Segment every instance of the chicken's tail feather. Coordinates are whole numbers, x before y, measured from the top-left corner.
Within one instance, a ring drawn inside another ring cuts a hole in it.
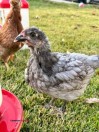
[[[89,56],[88,60],[91,66],[96,69],[97,68],[99,68],[99,55],[93,55]]]

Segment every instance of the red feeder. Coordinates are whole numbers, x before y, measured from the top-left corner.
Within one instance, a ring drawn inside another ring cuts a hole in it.
[[[22,125],[23,119],[23,109],[21,104],[17,97],[15,95],[8,91],[3,89],[2,92],[3,100],[2,104],[0,108],[0,132],[19,132]]]
[[[27,1],[25,0],[21,0],[22,4],[21,8],[29,8],[29,5]]]
[[[0,0],[0,8],[10,8],[9,0]],[[22,4],[22,6],[20,7],[25,8],[29,8],[29,5],[27,1],[25,0],[21,0]]]
[[[8,0],[1,0],[0,3],[0,8],[10,8],[10,4],[9,4]]]

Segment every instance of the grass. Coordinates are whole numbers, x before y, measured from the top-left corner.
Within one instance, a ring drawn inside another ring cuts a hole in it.
[[[24,82],[24,72],[29,56],[29,50],[21,50],[15,54],[15,58],[14,62],[9,62],[10,70],[6,71],[3,63],[0,61],[0,82],[4,88],[12,92],[19,98],[22,103],[24,111],[24,122],[22,127],[21,132],[99,132],[99,104],[94,104],[90,105],[85,103],[85,98],[95,97],[99,98],[99,80],[98,69],[95,75],[92,79],[83,96],[82,96],[77,100],[73,102],[69,102],[67,105],[67,113],[62,119],[55,115],[51,115],[51,111],[44,108],[43,105],[49,101],[50,97],[46,95],[36,93],[35,91]],[[29,0],[30,6],[30,26],[34,25],[38,27],[44,31],[48,36],[51,43],[51,47],[52,51],[67,52],[67,50],[71,52],[77,52],[89,54],[99,54],[99,10],[97,6],[89,5],[83,8],[79,8],[78,5],[62,4],[55,3],[49,2],[45,0]],[[63,100],[58,100],[54,103],[59,107],[63,104]]]

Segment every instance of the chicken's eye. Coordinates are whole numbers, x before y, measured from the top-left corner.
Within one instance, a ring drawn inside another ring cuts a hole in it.
[[[31,37],[35,37],[36,36],[34,32],[33,34],[31,31],[30,35]]]

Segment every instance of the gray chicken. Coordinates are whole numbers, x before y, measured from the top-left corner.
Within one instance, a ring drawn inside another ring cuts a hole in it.
[[[84,54],[74,53],[65,53],[51,52],[50,47],[50,45],[48,39],[44,33],[42,31],[35,27],[31,27],[23,31],[16,37],[15,42],[20,42],[25,41],[30,48],[31,54],[31,56],[27,65],[27,69],[25,71],[25,79],[28,84],[32,87],[39,92],[41,92],[49,95],[53,97],[53,98],[57,98],[62,99],[66,101],[72,101],[76,99],[83,94],[89,82],[95,71],[95,69],[99,68],[99,55],[93,55],[89,56]],[[62,110],[64,110],[64,105]]]

